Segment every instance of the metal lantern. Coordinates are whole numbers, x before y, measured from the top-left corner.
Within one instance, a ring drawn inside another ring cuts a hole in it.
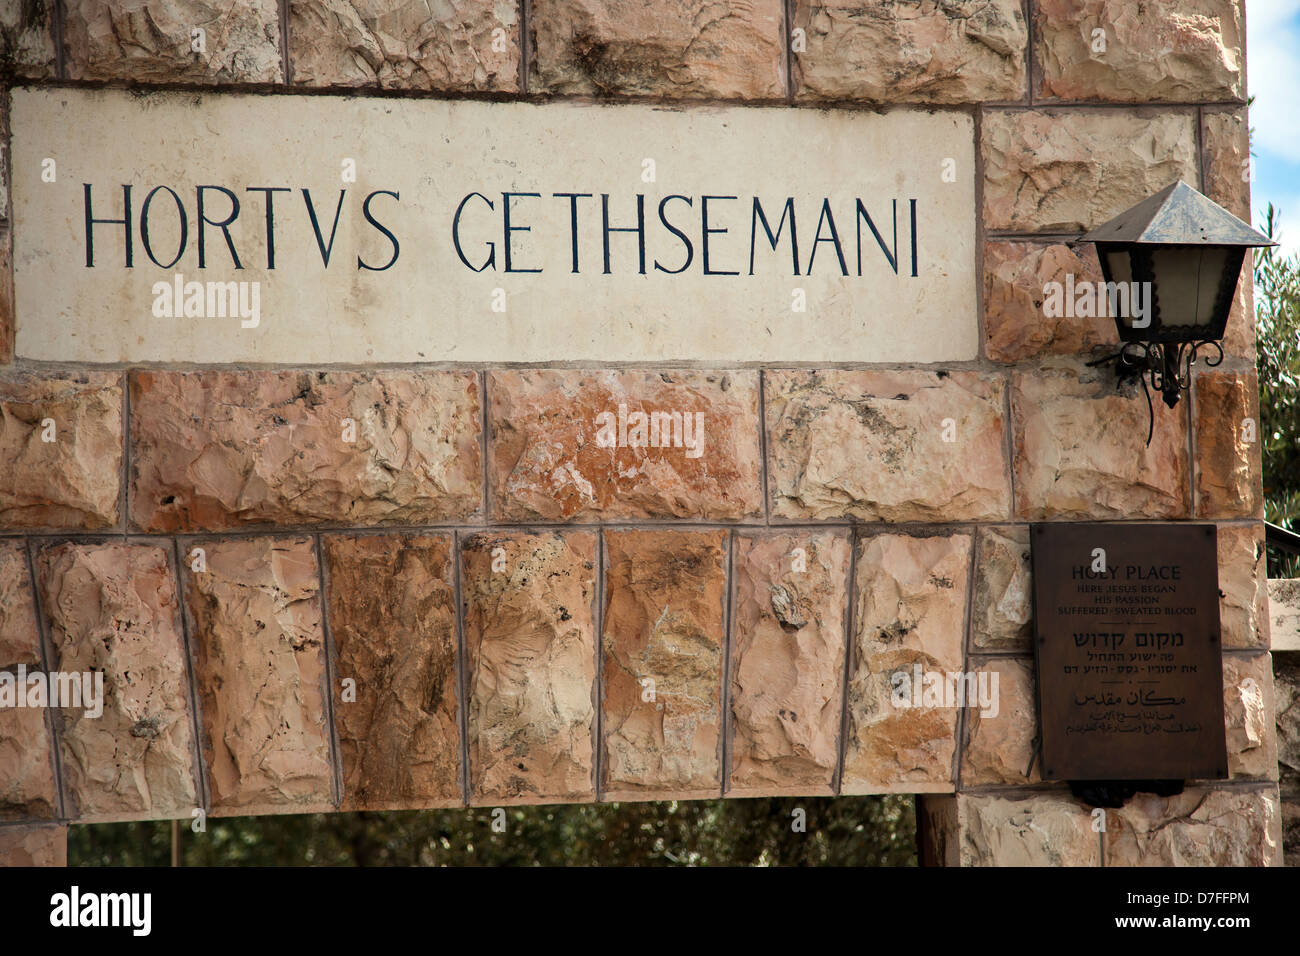
[[[1142,378],[1144,388],[1148,381],[1171,409],[1190,383],[1190,366],[1196,362],[1198,350],[1211,346],[1218,354],[1205,362],[1212,367],[1223,360],[1221,341],[1246,253],[1251,248],[1277,244],[1182,181],[1178,181],[1081,237],[1095,244],[1121,346],[1120,352],[1092,364],[1115,361],[1120,379]]]

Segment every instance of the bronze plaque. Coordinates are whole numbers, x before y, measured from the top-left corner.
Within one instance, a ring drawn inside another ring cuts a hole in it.
[[[1044,778],[1062,780],[1210,779],[1227,777],[1217,570],[1217,529],[1211,524],[1076,524],[1034,524],[1031,535],[1038,698]]]

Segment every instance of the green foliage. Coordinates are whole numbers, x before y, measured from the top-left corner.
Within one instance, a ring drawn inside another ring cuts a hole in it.
[[[1300,255],[1281,256],[1275,248],[1263,248],[1255,253],[1254,270],[1260,392],[1260,435],[1262,446],[1266,520],[1300,532]],[[1300,577],[1300,557],[1269,553],[1269,577]],[[1269,204],[1263,231],[1273,238],[1280,228],[1280,215]]]
[[[189,866],[222,865],[593,866],[822,865],[916,865],[913,797],[907,796],[872,797],[743,799],[704,801],[506,808],[506,833],[492,832],[492,808],[209,819],[206,834],[192,834],[187,821],[180,822],[183,863]],[[69,865],[169,865],[171,824],[165,822],[73,826],[69,832]],[[792,812],[798,807],[806,810],[806,832],[794,832]]]

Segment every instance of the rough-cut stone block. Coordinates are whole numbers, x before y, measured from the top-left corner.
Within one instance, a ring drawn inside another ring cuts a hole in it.
[[[1276,789],[1236,789],[1214,790],[1188,788],[1183,794],[1166,798],[1140,792],[1119,810],[1106,810],[1105,859],[1106,866],[1265,866],[1281,864],[1281,823]]]
[[[1269,605],[1266,568],[1266,554],[1263,523],[1247,525],[1219,525],[1217,530],[1218,576],[1220,619],[1223,646],[1227,648],[1256,648],[1269,646]]]
[[[1104,100],[1123,102],[1205,102],[1241,100],[1244,93],[1244,31],[1240,0],[1053,0],[1039,0],[1034,5],[1035,53],[1038,67],[1035,99]]]
[[[185,817],[200,803],[187,662],[169,549],[149,544],[112,543],[99,545],[68,543],[44,549],[36,558],[42,608],[49,624],[53,669],[85,681],[84,675],[93,674],[95,694],[102,674],[102,697],[95,708],[83,697],[80,706],[64,706],[59,713],[62,772],[68,816],[85,820],[151,819]]]
[[[121,380],[118,374],[101,372],[51,373],[16,371],[0,376],[0,528],[38,528],[96,529],[114,526],[118,523],[123,445]]]
[[[44,708],[16,708],[7,706],[0,709],[0,821],[51,819],[58,815],[57,787],[53,776],[52,743],[46,721]],[[28,667],[28,675],[42,668]],[[5,668],[17,678],[18,671]]]
[[[1300,661],[1294,653],[1273,656],[1275,708],[1275,725],[1280,785],[1284,793],[1289,793],[1300,803]]]
[[[4,706],[0,708],[0,821],[53,818],[57,811],[57,799],[52,760],[52,744],[43,708]],[[28,673],[44,671],[31,582],[25,549],[21,541],[0,541],[0,669],[13,675],[17,690],[18,665],[23,665]]]
[[[318,567],[311,538],[252,538],[187,543],[184,549],[186,606],[190,617],[204,735],[204,752],[213,812],[222,815],[324,811],[332,808],[332,773],[326,710],[326,671]],[[202,547],[206,570],[197,570],[193,547]]]
[[[1187,517],[1189,493],[1186,402],[1171,410],[1153,395],[1154,425],[1150,447],[1145,445],[1149,423],[1147,405],[1137,384],[1117,390],[1113,369],[1063,365],[1014,374],[1011,390],[1012,448],[1017,517],[1035,520],[1061,518],[1077,520]]]
[[[484,533],[467,538],[462,547],[470,785],[472,801],[493,804],[585,801],[595,799],[593,739],[595,735],[597,536],[591,532],[554,533]]]
[[[1202,141],[1205,195],[1243,220],[1251,223],[1250,192],[1251,171],[1249,149],[1249,129],[1246,111],[1242,109],[1227,111],[1206,111],[1203,115]]]
[[[1047,110],[987,110],[983,116],[981,146],[984,163],[983,223],[986,229],[1022,232],[1081,232],[1102,224],[1178,179],[1194,184],[1198,181],[1194,114],[1187,111]]]
[[[793,27],[802,31],[806,50],[793,52],[798,99],[803,100],[846,100],[876,102],[969,103],[988,101],[1023,101],[1027,95],[1026,54],[1028,32],[1021,4],[1015,0],[999,0],[978,4],[867,3],[862,0],[795,0]]]
[[[846,650],[845,642],[851,545],[846,534],[827,532],[740,536],[734,553],[730,678],[730,764],[727,791],[736,795],[832,794],[838,759]]]
[[[1271,645],[1274,650],[1300,651],[1300,579],[1269,579],[1267,585],[1269,616],[1269,626]]]
[[[600,95],[645,95],[678,98],[777,99],[785,94],[781,47],[783,39],[781,0],[752,0],[746,4],[718,5],[697,0],[663,5],[649,5],[628,0],[532,0],[529,16],[532,52],[530,87],[533,92]]]
[[[335,662],[334,713],[342,766],[344,810],[400,809],[458,805],[462,802],[456,623],[451,536],[329,535],[321,539],[328,580],[328,610]],[[343,681],[354,680],[355,695],[345,694]]]
[[[519,71],[518,6],[513,0],[457,0],[453,3],[434,5],[397,0],[289,0],[289,50],[293,83],[306,86],[380,87],[394,89],[515,92],[518,88]]]
[[[976,674],[976,685],[981,695],[987,690],[992,706],[983,706],[986,698],[982,696],[973,703],[969,700],[966,714],[967,742],[961,773],[963,787],[991,785],[1021,785],[1041,781],[1039,762],[1034,759],[1036,738],[1038,733],[1034,661],[1026,659],[994,659],[970,667]]]
[[[1194,423],[1196,446],[1196,517],[1263,517],[1260,453],[1259,387],[1255,373],[1214,372],[1197,374],[1194,379]]]
[[[723,661],[727,578],[727,533],[720,531],[622,531],[606,533],[605,610],[603,644],[603,797],[610,800],[665,799],[720,796]]]
[[[138,83],[275,83],[283,79],[280,45],[279,3],[275,0],[144,0],[66,0],[63,36],[68,78],[82,80],[122,80]]]
[[[1067,793],[1054,791],[1020,797],[961,794],[957,795],[961,866],[1099,866],[1101,862],[1099,835],[1093,831],[1091,809]]]
[[[987,652],[1031,652],[1032,603],[1029,531],[1027,525],[979,528],[976,541],[971,644],[973,650]]]
[[[984,244],[985,355],[995,362],[1015,362],[1047,355],[1085,355],[1098,345],[1112,345],[1118,341],[1113,318],[1078,315],[1074,307],[1077,296],[1059,310],[1049,303],[1045,290],[1050,282],[1059,284],[1064,304],[1067,291],[1083,284],[1103,281],[1094,246],[991,240]]]
[[[11,0],[0,6],[0,77],[11,76],[33,79],[52,78],[56,72],[56,56],[53,35],[53,20],[56,14],[54,0]]]
[[[1229,773],[1232,778],[1248,777],[1278,780],[1278,751],[1274,724],[1275,706],[1274,682],[1270,654],[1261,652],[1256,654],[1224,654],[1223,659],[1223,676],[1225,719]]]
[[[1227,356],[1244,359],[1249,365],[1256,365],[1257,335],[1253,293],[1253,257],[1248,253],[1244,260],[1226,326],[1222,346]]]
[[[148,531],[225,530],[245,524],[427,524],[469,516],[481,507],[480,433],[481,417],[477,375],[471,372],[137,371],[131,375],[132,462],[131,519]]]
[[[54,826],[27,827],[23,826],[0,827],[0,867],[65,867],[67,863],[67,827]]]
[[[1273,723],[1271,728],[1276,749],[1276,775],[1283,800],[1300,804],[1300,656],[1288,653],[1272,653],[1271,661],[1273,675],[1272,688],[1272,707]]]
[[[493,491],[493,516],[499,520],[607,520],[649,518],[745,519],[762,515],[758,372],[656,371],[513,370],[492,372],[489,379],[491,487]]]
[[[922,866],[939,867],[957,867],[961,865],[961,838],[958,812],[958,799],[956,795],[925,795],[916,797],[917,827],[920,841],[918,865]]]
[[[800,520],[850,517],[867,521],[916,522],[1007,519],[1010,513],[1010,484],[1005,460],[1002,380],[971,372],[887,371],[775,371],[766,373],[768,463],[773,516]]]
[[[952,792],[958,709],[954,702],[925,697],[926,686],[942,686],[946,678],[963,671],[967,597],[972,541],[969,535],[927,537],[887,534],[861,540],[856,565],[852,645],[853,661],[848,694],[848,724],[841,792],[847,794]],[[922,674],[921,689],[915,687],[918,668]]]
[[[18,539],[0,540],[0,669],[21,663],[30,667],[41,663],[40,637],[37,623],[32,584],[23,540]]]

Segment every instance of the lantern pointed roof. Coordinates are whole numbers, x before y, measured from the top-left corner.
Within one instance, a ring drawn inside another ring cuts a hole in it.
[[[1278,245],[1248,224],[1182,181],[1178,180],[1083,236],[1082,241],[1101,242],[1260,247]]]

